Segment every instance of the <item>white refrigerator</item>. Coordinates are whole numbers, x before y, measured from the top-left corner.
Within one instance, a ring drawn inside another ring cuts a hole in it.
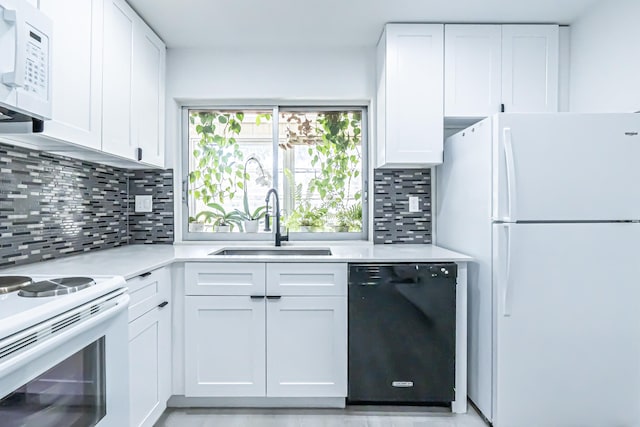
[[[443,164],[437,169],[436,244],[475,257],[468,271],[469,397],[494,427],[569,427],[640,426],[640,222],[640,114],[498,114],[446,139]]]

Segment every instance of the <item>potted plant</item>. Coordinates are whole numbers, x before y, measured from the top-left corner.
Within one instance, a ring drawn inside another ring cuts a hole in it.
[[[259,226],[259,221],[266,215],[265,206],[261,206],[256,209],[252,212],[248,209],[248,204],[245,204],[245,212],[240,212],[240,215],[243,221],[244,231],[248,233],[257,233]]]
[[[360,231],[362,224],[362,203],[358,203],[351,206],[343,208],[337,212],[335,216],[334,231],[339,232]]]
[[[205,223],[202,221],[197,220],[195,217],[190,217],[188,218],[189,224],[189,232],[204,232],[205,230]]]
[[[323,227],[325,218],[327,213],[327,209],[323,207],[318,208],[311,206],[311,204],[307,202],[303,202],[297,206],[295,210],[291,214],[287,222],[287,227],[294,229],[296,229],[301,232],[310,232],[321,231]]]
[[[216,203],[210,203],[206,205],[213,210],[200,211],[195,217],[196,221],[203,217],[205,223],[212,223],[216,232],[229,232],[233,230],[234,226],[237,226],[242,232],[242,219],[240,211],[235,210],[228,212],[220,205]]]

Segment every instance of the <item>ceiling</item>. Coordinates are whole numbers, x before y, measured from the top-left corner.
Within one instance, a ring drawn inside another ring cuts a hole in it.
[[[127,0],[131,5],[159,35],[170,48],[199,47],[232,48],[302,47],[317,48],[357,47],[374,46],[386,22],[535,23],[553,23],[570,24],[596,0],[342,0],[242,0],[238,1],[208,0]]]

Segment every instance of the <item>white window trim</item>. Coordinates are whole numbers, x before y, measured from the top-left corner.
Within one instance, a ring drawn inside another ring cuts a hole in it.
[[[179,227],[181,231],[179,241],[184,243],[195,242],[244,241],[274,241],[273,233],[214,233],[190,232],[188,227],[189,209],[188,205],[189,139],[188,111],[193,109],[232,110],[256,110],[272,108],[273,125],[273,148],[274,152],[272,171],[273,180],[272,184],[274,188],[278,188],[278,181],[279,177],[277,168],[279,152],[278,147],[279,112],[281,108],[291,111],[329,111],[339,109],[362,110],[361,134],[362,148],[362,170],[360,175],[362,180],[362,231],[357,233],[351,232],[289,232],[289,241],[362,241],[370,240],[371,226],[369,215],[369,197],[370,187],[369,154],[370,150],[369,133],[369,120],[370,109],[366,102],[351,102],[347,103],[339,101],[332,103],[324,101],[322,102],[306,102],[302,104],[295,104],[279,102],[252,105],[227,103],[221,105],[205,104],[197,102],[180,105],[180,126],[181,132],[178,162],[180,166],[179,177],[180,199],[176,199],[180,206],[176,210],[181,213],[175,216],[176,220],[175,229]]]

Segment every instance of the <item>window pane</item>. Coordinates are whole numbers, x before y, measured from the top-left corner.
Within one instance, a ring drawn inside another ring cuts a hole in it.
[[[189,232],[226,232],[230,228],[230,232],[252,231],[245,221],[252,220],[262,220],[264,213],[264,199],[267,189],[272,186],[273,143],[271,110],[189,110]]]
[[[362,114],[361,110],[308,111],[292,110],[281,110],[279,121],[279,165],[280,183],[285,211],[285,223],[291,231],[314,232],[362,232],[362,222]]]

